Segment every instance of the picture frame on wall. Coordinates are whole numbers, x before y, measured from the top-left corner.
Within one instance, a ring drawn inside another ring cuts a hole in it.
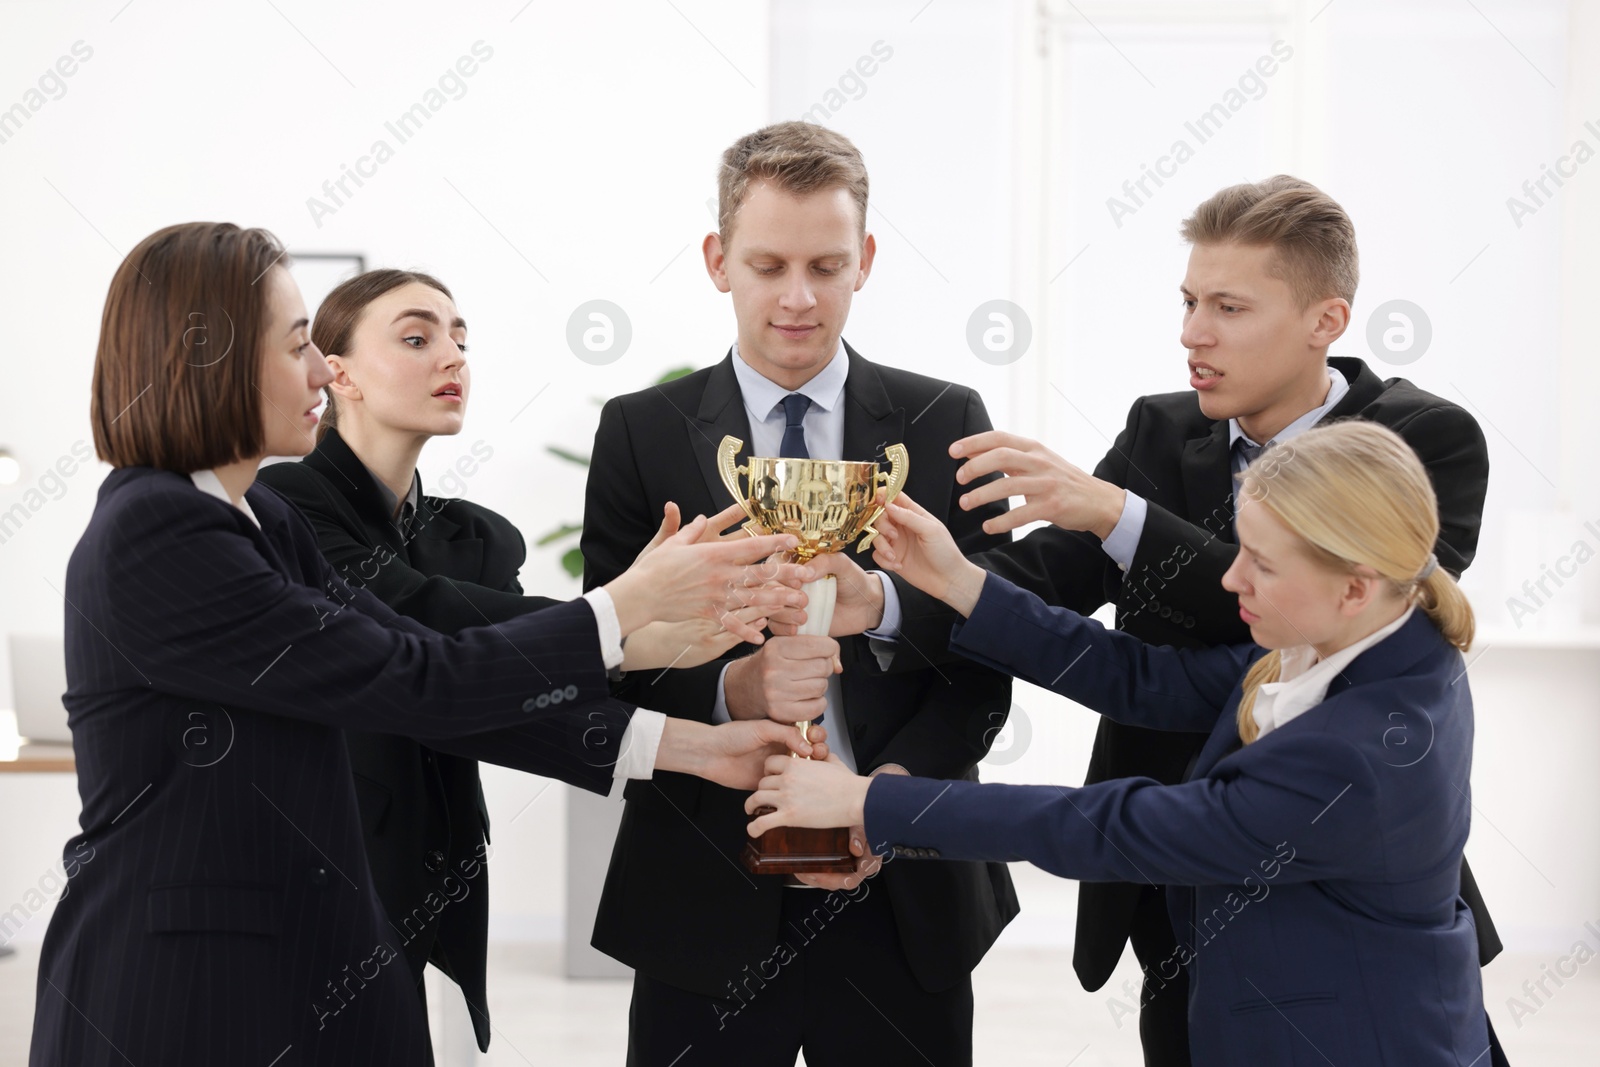
[[[290,250],[288,256],[291,273],[300,289],[308,313],[314,322],[320,304],[329,292],[340,283],[365,271],[367,258],[363,252],[301,252]]]

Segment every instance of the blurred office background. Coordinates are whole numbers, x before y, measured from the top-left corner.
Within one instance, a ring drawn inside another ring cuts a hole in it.
[[[1178,289],[1188,254],[1176,231],[1187,211],[1221,186],[1285,171],[1314,181],[1348,208],[1361,240],[1363,274],[1349,333],[1333,348],[1468,407],[1487,434],[1493,471],[1478,557],[1466,579],[1482,625],[1469,672],[1479,706],[1471,860],[1509,949],[1485,974],[1487,1004],[1514,1062],[1589,1063],[1600,1034],[1600,964],[1531,1001],[1523,988],[1583,944],[1600,946],[1600,499],[1594,409],[1600,390],[1592,317],[1600,273],[1600,9],[1595,0],[822,0],[317,4],[304,0],[0,2],[0,367],[0,707],[10,756],[0,780],[0,940],[17,951],[0,962],[0,1063],[23,1063],[38,951],[79,807],[59,702],[62,573],[107,469],[91,458],[88,388],[104,290],[124,253],[149,232],[178,220],[223,219],[271,228],[294,253],[309,307],[357,262],[429,270],[451,287],[470,326],[475,390],[463,435],[431,443],[420,464],[426,490],[468,496],[513,518],[529,539],[581,518],[584,470],[548,449],[587,453],[601,399],[719,359],[735,336],[730,303],[706,279],[698,246],[714,222],[718,154],[735,137],[776,119],[803,118],[844,131],[866,155],[879,257],[845,334],[868,357],[978,387],[997,426],[1031,436],[1088,468],[1104,454],[1136,395],[1186,388]],[[473,1058],[432,995],[442,1063],[620,1063],[628,989],[618,968],[584,950],[616,808],[541,779],[485,768],[495,845],[490,990],[498,1032],[490,1055]],[[1024,911],[977,974],[979,1064],[1138,1064],[1131,954],[1108,987],[1086,994],[1069,972],[1075,886],[1018,867]],[[987,780],[1078,783],[1096,724],[1087,712],[1019,683],[1013,717],[984,770]],[[562,540],[530,551],[521,584],[551,596],[576,595]]]

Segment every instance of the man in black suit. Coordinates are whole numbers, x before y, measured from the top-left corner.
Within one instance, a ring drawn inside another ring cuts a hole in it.
[[[963,495],[962,507],[980,508],[1013,495],[1028,502],[985,527],[999,533],[1039,519],[1053,524],[973,559],[1054,604],[1089,614],[1107,602],[1116,605],[1118,627],[1153,644],[1192,648],[1251,640],[1234,598],[1219,583],[1236,554],[1234,477],[1265,445],[1282,444],[1321,420],[1367,418],[1395,430],[1417,451],[1431,476],[1440,508],[1439,564],[1458,577],[1475,554],[1488,476],[1487,443],[1469,412],[1400,378],[1381,379],[1359,359],[1326,357],[1347,326],[1359,271],[1353,225],[1338,204],[1305,181],[1281,176],[1222,190],[1196,210],[1181,231],[1192,247],[1182,293],[1191,390],[1139,398],[1131,408],[1125,427],[1092,476],[1032,441],[996,432],[957,442],[951,452],[966,460],[957,478],[965,484],[1006,474]],[[1150,978],[1157,965],[1180,956],[1160,886],[1088,882],[1081,887],[1073,964],[1086,990],[1104,985],[1130,939],[1146,973],[1139,1024],[1147,1065],[1187,1065],[1187,979]],[[1100,721],[1086,783],[1139,775],[1174,784],[1183,781],[1206,736],[1157,732]],[[881,622],[904,639],[895,669],[945,657],[953,613],[908,585],[897,583],[902,617]],[[1477,920],[1482,963],[1502,947],[1465,864],[1461,889]],[[1496,1041],[1493,1063],[1505,1063]]]
[[[804,875],[805,886],[747,873],[738,860],[746,839],[742,794],[668,774],[629,790],[592,943],[636,970],[630,1025],[629,1065],[791,1065],[801,1047],[811,1065],[889,1061],[970,1064],[973,1001],[969,973],[1018,909],[1004,865],[976,863],[878,866],[857,829],[858,866],[854,875]],[[870,363],[841,340],[852,294],[868,279],[876,242],[865,230],[867,180],[859,154],[846,138],[810,123],[771,126],[737,141],[722,158],[719,229],[703,243],[707,269],[719,289],[732,294],[739,329],[736,347],[716,366],[606,404],[595,440],[582,543],[588,587],[607,582],[647,543],[668,500],[688,514],[720,512],[728,494],[715,468],[716,446],[726,434],[744,441],[744,454],[884,461],[886,446],[904,442],[910,456],[908,491],[946,520],[964,548],[975,552],[1006,540],[982,531],[981,522],[1004,513],[1003,500],[966,513],[955,506],[951,440],[990,429],[981,399],[970,389]],[[747,646],[706,667],[629,677],[622,690],[653,709],[704,721],[766,717],[790,723],[824,716],[834,750],[863,773],[903,773],[971,780],[1010,707],[1009,679],[969,663],[885,675],[868,638],[772,637],[753,655]],[[885,581],[857,572],[859,607],[840,612],[847,626],[881,612]]]

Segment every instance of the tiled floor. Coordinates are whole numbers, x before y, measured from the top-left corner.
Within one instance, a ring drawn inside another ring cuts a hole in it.
[[[1137,1067],[1140,1062],[1135,1018],[1113,1010],[1111,1002],[1134,971],[1128,962],[1098,994],[1081,991],[1071,973],[1068,949],[999,948],[991,952],[975,976],[977,1064],[1010,1067]],[[561,950],[555,944],[496,944],[490,952],[491,1010],[497,1027],[490,1055],[478,1057],[478,1067],[518,1067],[528,1064],[580,1067],[622,1065],[629,991],[625,981],[567,981],[558,977]],[[1591,1067],[1600,1062],[1600,967],[1585,968],[1558,988],[1547,980],[1550,996],[1537,1006],[1521,991],[1523,981],[1539,979],[1549,959],[1527,954],[1503,956],[1485,971],[1486,999],[1516,1067]],[[0,961],[0,1067],[25,1064],[38,945],[19,945],[17,956]],[[862,1062],[875,1064],[919,1064],[921,1058],[911,1048],[882,1049]],[[1535,1012],[1514,1022],[1506,998],[1519,997]]]

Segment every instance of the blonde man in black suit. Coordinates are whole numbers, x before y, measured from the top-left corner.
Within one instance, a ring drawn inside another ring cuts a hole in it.
[[[1019,906],[1003,864],[879,867],[856,834],[857,871],[842,875],[800,875],[806,886],[750,875],[738,864],[745,839],[741,793],[665,774],[630,789],[594,933],[594,946],[637,969],[630,1021],[630,1065],[668,1064],[692,1046],[682,1064],[791,1065],[802,1048],[809,1065],[903,1062],[970,1065],[973,1006],[970,973]],[[958,509],[950,442],[991,426],[979,395],[971,389],[868,361],[842,339],[853,296],[867,283],[877,244],[866,228],[867,174],[859,153],[845,137],[813,124],[789,121],[741,137],[722,157],[719,229],[704,239],[705,264],[715,287],[733,297],[737,343],[709,369],[607,403],[595,441],[582,542],[588,587],[611,581],[648,540],[665,500],[710,514],[728,497],[714,466],[717,443],[730,434],[745,442],[744,454],[883,461],[886,446],[903,442],[911,456],[908,490],[942,518],[969,552],[1001,543],[980,524],[1004,512],[1003,502],[970,513]],[[646,675],[619,691],[671,715],[704,722],[766,718],[784,724],[825,717],[832,746],[862,772],[976,779],[976,768],[1010,710],[1010,682],[992,670],[965,664],[886,675],[865,638],[782,637],[699,668]],[[862,575],[858,631],[891,587],[875,575]]]

